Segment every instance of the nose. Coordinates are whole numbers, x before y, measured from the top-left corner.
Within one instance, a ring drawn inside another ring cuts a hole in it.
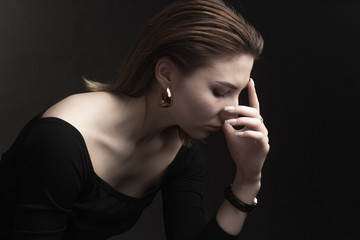
[[[228,101],[222,106],[222,110],[219,115],[221,120],[224,121],[228,119],[235,118],[239,117],[236,115],[238,114],[234,114],[227,112],[229,111],[225,111],[225,107],[228,106],[233,106],[235,107],[239,105],[239,97],[237,96]]]

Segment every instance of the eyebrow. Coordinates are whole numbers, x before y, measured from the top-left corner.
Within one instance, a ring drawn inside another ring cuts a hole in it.
[[[220,81],[216,81],[216,83],[223,85],[232,89],[237,90],[238,88],[238,87],[229,82]]]

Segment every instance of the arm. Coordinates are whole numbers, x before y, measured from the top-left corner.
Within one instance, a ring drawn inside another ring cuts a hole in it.
[[[12,223],[13,229],[12,235],[13,239],[56,239],[58,240],[63,239],[63,235],[66,227],[68,217],[71,212],[71,208],[79,193],[81,186],[81,175],[82,171],[81,167],[74,159],[81,157],[77,148],[78,143],[72,132],[60,125],[53,122],[46,121],[32,127],[13,150],[16,154],[11,161],[16,162],[14,171],[18,173],[14,186],[14,202],[9,204],[14,204],[13,221]]]
[[[205,214],[203,204],[203,195],[204,162],[199,150],[194,146],[189,149],[183,150],[177,157],[182,158],[177,161],[175,168],[174,165],[170,176],[166,177],[162,188],[163,202],[163,210],[166,238],[169,240],[217,240],[235,240],[238,236],[233,236],[227,233],[219,226],[215,216],[206,224],[205,221]]]
[[[166,235],[166,239],[172,240],[179,239],[194,239],[197,234],[205,226],[205,215],[203,207],[203,190],[204,168],[204,162],[199,150],[193,146],[190,148],[181,148],[172,166],[171,173],[166,176],[162,189],[164,223]]]
[[[237,239],[246,217],[246,213],[240,211],[234,207],[225,199],[219,208],[215,217],[212,218],[209,223],[205,224],[204,212],[202,203],[203,197],[203,190],[202,183],[204,172],[204,165],[199,151],[194,151],[197,153],[182,157],[181,162],[191,163],[185,167],[171,179],[167,179],[167,183],[163,188],[164,221],[167,238],[173,240],[177,239],[218,240],[233,240]],[[224,124],[223,130],[225,134],[231,156],[234,160],[237,167],[237,172],[232,187],[233,193],[245,203],[251,204],[260,189],[261,171],[264,162],[269,148],[267,134],[267,130],[260,119],[258,103],[254,86],[250,82],[248,88],[251,107],[239,106],[230,111],[229,115],[236,115],[240,114],[246,117],[236,119],[233,125],[242,125],[246,126],[240,131],[235,130],[230,124]],[[236,132],[243,132],[243,135],[235,135]]]
[[[261,183],[261,170],[269,150],[269,145],[268,132],[264,124],[260,115],[260,108],[253,81],[252,79],[248,84],[249,102],[250,107],[244,106],[239,106],[231,108],[226,108],[230,114],[236,117],[224,124],[223,129],[227,142],[230,153],[237,167],[236,175],[232,186],[233,194],[246,203],[251,204],[260,189]],[[233,206],[225,199],[217,213],[217,219],[219,224],[223,230],[232,235],[239,235],[246,217],[246,213],[240,211]],[[237,126],[245,126],[240,130],[236,130],[230,125]],[[238,114],[245,117],[238,118]]]

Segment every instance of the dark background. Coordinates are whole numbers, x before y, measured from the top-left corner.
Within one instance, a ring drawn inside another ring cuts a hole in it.
[[[358,239],[359,214],[358,199],[359,191],[357,176],[359,132],[358,108],[360,35],[360,1],[247,1],[230,1],[262,34],[266,42],[262,58],[255,64],[252,75],[255,80],[265,122],[270,132],[271,149],[263,171],[263,186],[258,196],[259,205],[255,212],[249,216],[241,235],[243,239]],[[147,19],[171,1],[167,0],[156,1],[136,0],[127,1],[113,0],[0,0],[0,153],[9,147],[24,124],[38,112],[71,94],[85,91],[81,76],[100,81],[109,81],[114,77],[133,40]],[[217,133],[207,139],[207,144],[202,146],[207,162],[207,182],[205,203],[208,219],[213,215],[221,202],[223,189],[231,182],[234,172],[232,163],[226,151],[226,145],[222,133]],[[111,239],[164,239],[161,212],[161,198],[159,195],[150,208],[146,210],[136,226],[126,234]]]

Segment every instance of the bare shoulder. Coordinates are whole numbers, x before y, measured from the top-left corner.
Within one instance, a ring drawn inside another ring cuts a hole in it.
[[[75,127],[79,129],[81,126],[85,126],[95,119],[93,117],[99,115],[98,111],[104,108],[100,106],[102,106],[106,100],[107,95],[103,92],[91,92],[87,93],[83,93],[71,95],[65,98],[52,106],[44,112],[42,116],[43,118],[52,117],[58,118],[63,120],[71,124]]]

